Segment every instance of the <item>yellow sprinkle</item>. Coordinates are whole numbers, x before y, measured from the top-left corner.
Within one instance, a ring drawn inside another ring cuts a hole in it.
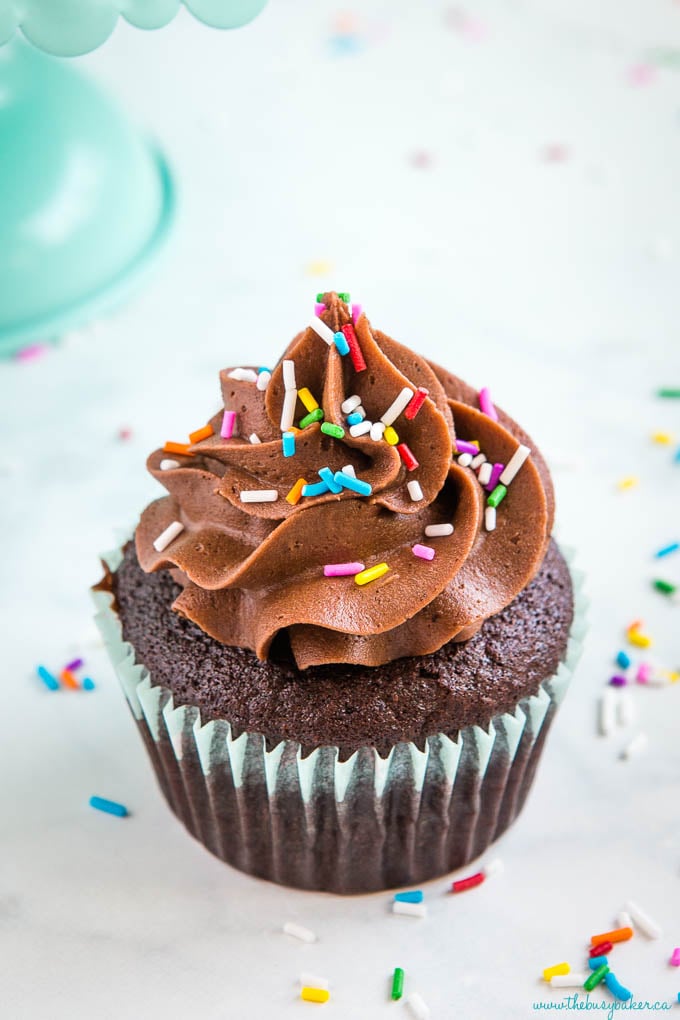
[[[570,964],[564,962],[545,969],[543,970],[543,979],[549,982],[553,976],[562,975],[566,975],[570,973]]]
[[[330,261],[324,260],[315,260],[307,264],[306,269],[307,275],[316,276],[320,276],[327,275],[333,272],[334,266]]]
[[[192,444],[197,443],[213,435],[214,433],[213,427],[209,424],[189,434],[189,439]]]
[[[674,439],[672,434],[667,432],[657,432],[652,434],[651,438],[653,442],[664,445],[668,445],[672,443]]]
[[[631,645],[642,648],[648,648],[652,645],[652,641],[650,637],[641,633],[636,630],[629,630],[627,634],[628,640]]]
[[[307,483],[304,478],[300,478],[294,485],[284,499],[292,505],[296,505],[299,501],[301,497],[303,488]]]
[[[364,585],[384,575],[391,568],[384,562],[364,570],[355,575],[354,579],[357,584]]]
[[[308,412],[311,412],[317,409],[319,405],[308,388],[304,387],[298,390],[298,396],[301,401]]]
[[[663,676],[664,676],[672,683],[677,682],[680,678],[680,674],[675,671],[662,670],[661,672]]]
[[[639,478],[636,476],[629,476],[620,480],[617,485],[620,490],[625,490],[637,486],[639,483]]]
[[[384,433],[384,439],[389,445],[394,446],[399,443],[399,437],[398,435],[392,426],[386,426]]]
[[[475,440],[469,440],[470,444],[475,446],[479,451],[480,446],[479,441]]]
[[[301,998],[306,1001],[321,1003],[324,1003],[328,1001],[330,997],[330,992],[326,989],[325,989],[306,986],[301,989]]]

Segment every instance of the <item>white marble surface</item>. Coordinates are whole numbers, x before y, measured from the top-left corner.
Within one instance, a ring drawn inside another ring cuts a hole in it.
[[[224,36],[181,17],[163,32],[147,34],[120,27],[106,47],[79,62],[109,85],[161,140],[175,162],[184,198],[175,243],[151,287],[119,315],[32,364],[0,364],[3,441],[0,451],[4,630],[0,922],[1,1013],[10,1020],[296,1017],[314,1013],[357,1019],[407,1015],[387,998],[388,974],[399,964],[438,1018],[525,1018],[537,999],[561,999],[538,981],[543,967],[564,959],[582,968],[584,938],[611,925],[625,898],[637,898],[665,927],[658,943],[639,936],[615,952],[616,972],[640,999],[673,1001],[680,990],[680,972],[666,963],[680,937],[680,843],[678,802],[680,686],[635,692],[637,721],[608,741],[595,735],[595,705],[628,620],[644,616],[661,662],[680,667],[679,608],[650,590],[654,549],[679,537],[680,464],[648,438],[653,430],[680,431],[680,405],[653,399],[657,385],[680,385],[679,322],[680,71],[662,70],[647,85],[632,86],[628,73],[655,47],[680,46],[680,5],[669,0],[480,0],[468,9],[481,23],[464,32],[445,25],[445,4],[366,0],[357,16],[367,44],[356,52],[334,56],[329,46],[336,9],[328,0],[274,0],[250,29]],[[331,284],[360,296],[376,324],[494,394],[535,436],[554,463],[561,539],[576,547],[589,579],[592,624],[586,652],[553,732],[524,816],[497,847],[506,875],[456,900],[445,895],[446,880],[430,883],[427,921],[391,917],[386,895],[339,899],[272,887],[226,868],[187,836],[163,803],[92,625],[88,586],[98,575],[97,555],[158,491],[143,469],[148,450],[201,424],[218,403],[217,369],[257,350],[257,361],[270,362],[308,315],[315,291]],[[80,651],[98,685],[93,694],[49,694],[32,674],[37,660],[56,668]],[[333,987],[331,1004],[320,1008],[298,1001],[295,981],[303,968],[327,975]],[[123,822],[87,808],[92,792],[129,804],[133,816]],[[305,947],[278,933],[288,918],[315,928],[319,943]],[[617,757],[638,728],[650,734],[647,752],[627,764]],[[569,148],[565,162],[546,162],[541,151],[555,143]],[[666,560],[662,574],[680,582],[680,558]],[[409,157],[419,150],[431,155],[431,167],[413,168]],[[615,481],[639,474],[640,486],[622,494]],[[312,277],[309,264],[332,262],[332,273]],[[134,430],[129,442],[116,439],[123,425]]]

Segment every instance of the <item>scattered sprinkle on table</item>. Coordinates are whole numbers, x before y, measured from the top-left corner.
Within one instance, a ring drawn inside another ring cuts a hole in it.
[[[43,665],[39,665],[36,670],[38,676],[49,690],[54,691],[59,690],[60,685],[56,677]]]
[[[605,977],[609,972],[609,968],[607,964],[603,964],[594,971],[586,980],[583,985],[584,989],[589,992],[593,990],[597,985],[603,981]]]
[[[673,440],[672,434],[665,432],[656,432],[652,434],[651,438],[654,443],[661,445],[668,445],[672,444]]]
[[[300,976],[300,983],[301,987],[312,987],[324,989],[329,989],[329,981],[324,977],[313,974],[309,972],[302,972]]]
[[[548,982],[550,981],[552,977],[559,975],[566,975],[570,973],[570,966],[567,962],[562,962],[549,967],[543,970],[543,979]]]
[[[618,489],[622,491],[630,489],[636,487],[639,483],[639,478],[636,476],[627,476],[617,482]]]
[[[669,961],[671,965],[676,967],[680,967],[680,947],[675,947]]]
[[[584,983],[587,979],[589,974],[585,972],[572,972],[568,974],[555,975],[550,981],[551,987],[560,988],[570,988],[583,987]]]
[[[634,737],[623,749],[621,753],[621,758],[624,760],[628,760],[636,756],[646,749],[648,742],[648,738],[645,732],[641,732]]]
[[[668,399],[680,399],[680,388],[659,388],[656,393],[657,397]]]
[[[615,997],[621,1001],[627,1001],[632,998],[632,992],[630,991],[621,984],[613,973],[610,970],[605,976],[604,980],[605,984]]]
[[[408,1008],[415,1020],[429,1020],[431,1014],[429,1008],[418,992],[414,992],[409,995],[405,1001]]]
[[[124,805],[117,802],[96,796],[91,796],[88,804],[93,808],[102,812],[110,814],[119,817],[125,817],[129,814],[128,810]]]
[[[676,585],[663,579],[655,579],[652,583],[655,590],[656,590],[665,595],[672,595],[676,593],[677,589]]]
[[[423,918],[427,916],[427,907],[425,903],[421,902],[407,902],[395,900],[392,904],[392,911],[394,914],[419,918]]]
[[[295,922],[288,921],[283,926],[283,932],[299,940],[310,944],[317,941],[317,936],[313,931]]]
[[[661,928],[656,921],[649,916],[638,904],[632,901],[626,901],[625,908],[632,918],[634,926],[646,936],[650,939],[657,939],[661,937],[663,933]]]
[[[422,890],[410,890],[394,894],[394,900],[400,902],[419,903],[423,902],[424,895]]]
[[[396,967],[393,974],[391,993],[391,998],[393,1001],[397,1001],[401,999],[403,994],[404,980],[404,971],[401,967]]]
[[[324,1003],[330,1000],[330,991],[327,989],[306,986],[301,989],[301,998],[305,1001],[320,1003]]]
[[[78,690],[81,688],[77,678],[73,672],[67,669],[63,669],[59,674],[59,678],[63,687],[72,690]]]
[[[665,546],[660,549],[654,554],[656,558],[662,558],[675,552],[680,548],[680,542],[674,542]]]
[[[589,957],[596,957],[602,955],[606,955],[613,949],[613,943],[610,941],[604,941],[598,942],[589,950]]]

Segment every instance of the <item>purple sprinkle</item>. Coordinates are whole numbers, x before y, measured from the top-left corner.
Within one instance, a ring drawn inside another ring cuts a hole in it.
[[[609,681],[610,685],[617,687],[622,687],[627,685],[627,680],[625,676],[619,675],[613,675]]]
[[[63,669],[70,671],[75,671],[81,668],[84,664],[84,660],[81,658],[76,658],[67,664]]]
[[[498,483],[498,480],[505,469],[505,465],[501,463],[495,463],[492,469],[489,481],[485,487],[486,491],[492,492]]]
[[[480,451],[478,447],[471,443],[456,439],[456,452],[460,454],[470,454],[474,456],[478,455]]]

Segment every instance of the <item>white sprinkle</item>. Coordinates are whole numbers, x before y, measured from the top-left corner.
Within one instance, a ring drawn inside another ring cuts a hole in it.
[[[642,752],[647,747],[648,741],[647,733],[640,732],[628,743],[621,753],[621,758],[627,760]]]
[[[356,479],[356,472],[354,466],[349,464],[341,468],[342,472]]]
[[[261,391],[265,391],[270,381],[271,377],[271,373],[268,371],[263,371],[258,373],[256,382],[256,386],[257,390]]]
[[[470,465],[475,471],[482,465],[488,461],[486,457],[482,452],[473,458]]]
[[[184,525],[178,521],[174,521],[159,535],[153,543],[154,549],[158,552],[162,552],[184,529]]]
[[[427,907],[425,903],[414,903],[398,901],[392,902],[392,912],[395,914],[421,918],[427,916]]]
[[[278,494],[277,490],[271,489],[265,489],[261,490],[243,490],[239,493],[241,502],[246,503],[275,502],[278,498]]]
[[[499,477],[499,483],[508,486],[515,477],[524,463],[531,453],[531,449],[521,443]]]
[[[414,395],[414,391],[408,387],[404,387],[399,394],[381,417],[381,421],[387,426],[391,425],[406,407]]]
[[[327,978],[308,972],[302,972],[300,975],[300,985],[303,987],[308,987],[319,988],[327,990],[329,989],[329,982]]]
[[[284,923],[283,932],[307,943],[311,943],[316,942],[317,938],[316,934],[308,928],[291,921]]]
[[[500,858],[493,858],[489,863],[484,866],[482,870],[487,878],[503,873],[504,869],[504,864]]]
[[[620,726],[627,726],[631,724],[635,717],[635,706],[631,692],[624,689],[619,692],[619,696],[617,702],[617,720]]]
[[[405,1001],[408,1008],[415,1020],[429,1020],[431,1013],[429,1008],[423,999],[417,992],[413,992],[407,997]]]
[[[437,537],[449,535],[454,532],[454,528],[453,524],[448,523],[429,525],[425,527],[425,535],[428,537]]]
[[[485,527],[487,532],[491,532],[495,530],[496,526],[496,508],[488,505],[485,509]]]
[[[380,422],[373,423],[370,430],[370,436],[371,440],[378,442],[383,439],[384,433],[386,426],[382,421],[378,421]]]
[[[421,486],[417,480],[412,480],[407,483],[407,487],[410,497],[413,502],[419,501],[424,498]]]
[[[634,926],[650,939],[656,939],[661,937],[662,933],[661,927],[633,901],[626,901],[625,908],[632,917]]]
[[[458,456],[457,460],[458,464],[462,467],[469,467],[472,463],[473,458],[471,454],[465,453]]]
[[[160,470],[169,470],[181,467],[178,461],[171,459],[162,459],[160,463]]]
[[[352,437],[357,437],[369,434],[371,430],[372,423],[368,421],[363,421],[355,425],[349,427],[349,431]]]
[[[621,910],[617,916],[616,921],[616,928],[630,927],[631,928],[633,927],[633,923],[632,919],[630,915],[627,910]]]
[[[293,425],[297,399],[297,389],[290,389],[285,391],[280,423],[280,427],[281,431],[288,431]]]
[[[600,736],[608,736],[612,733],[615,723],[616,694],[613,688],[607,687],[604,691],[600,699],[599,706],[599,715],[598,719]]]
[[[319,317],[313,316],[308,325],[330,346],[334,341],[334,333]]]
[[[284,360],[282,365],[284,388],[286,391],[291,390],[296,390],[295,363],[291,360]]]
[[[342,402],[341,407],[343,413],[348,414],[352,413],[355,409],[361,405],[361,397],[355,394],[349,397]]]
[[[252,433],[249,438],[250,443],[253,444],[261,444],[262,441],[256,433]]]
[[[478,479],[481,485],[486,486],[490,480],[492,471],[492,466],[489,462],[485,462],[480,468],[478,474]]]
[[[235,368],[228,373],[228,378],[240,381],[251,382],[257,382],[257,373],[251,369],[239,368]]]
[[[556,975],[551,978],[550,983],[551,987],[560,988],[569,988],[582,987],[589,976],[591,972],[573,972],[566,975]]]
[[[364,420],[366,417],[366,412],[364,407],[361,404],[356,407],[352,413],[359,414]]]

